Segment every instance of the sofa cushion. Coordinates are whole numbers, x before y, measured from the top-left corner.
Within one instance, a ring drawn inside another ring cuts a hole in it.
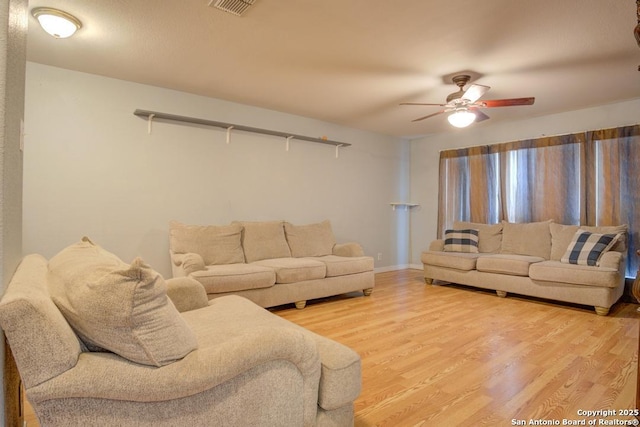
[[[551,247],[550,260],[560,261],[570,244],[572,239],[576,232],[580,227],[576,225],[569,225],[550,223],[550,229],[552,246]]]
[[[326,277],[326,268],[325,263],[309,258],[292,258],[284,258],[268,259],[257,261],[251,264],[272,268],[275,272],[276,276],[276,283],[284,284],[285,283],[293,283],[307,280],[320,279]]]
[[[330,222],[327,220],[319,223],[304,225],[296,225],[286,222],[284,223],[285,235],[291,251],[291,256],[296,257],[312,257],[328,255],[332,254],[333,248],[336,243],[332,230]]]
[[[478,229],[478,251],[481,253],[499,253],[501,248],[503,225],[502,223],[496,224],[487,224],[459,221],[455,221],[453,225],[454,229]]]
[[[544,258],[531,256],[502,254],[495,254],[493,255],[484,255],[477,260],[476,268],[478,271],[501,274],[520,276],[529,276],[529,268],[532,264],[544,261]]]
[[[503,220],[503,233],[501,253],[506,254],[513,254],[534,256],[543,258],[547,260],[550,258],[551,248],[551,240],[550,225],[551,221],[524,223],[510,223]]]
[[[456,269],[466,271],[474,270],[476,267],[476,261],[482,255],[478,253],[457,253],[433,251],[427,251],[422,253],[421,257],[421,261],[425,264],[436,266]]]
[[[353,350],[337,342],[314,333],[267,311],[248,300],[237,296],[225,296],[211,301],[209,308],[183,313],[188,323],[192,325],[197,334],[202,327],[208,329],[202,335],[206,340],[215,343],[226,338],[236,336],[240,337],[245,335],[247,330],[263,328],[277,330],[284,327],[300,331],[306,336],[310,337],[315,341],[321,362],[321,373],[316,404],[327,410],[339,408],[352,403],[360,394],[361,386],[361,369],[360,356]],[[216,325],[215,329],[209,325]]]
[[[243,227],[242,238],[242,244],[246,262],[249,263],[266,259],[291,257],[291,252],[285,236],[284,227],[284,221],[266,221],[264,222],[233,222]]]
[[[374,267],[374,262],[372,257],[345,257],[333,255],[328,255],[326,256],[312,258],[323,263],[324,263],[326,267],[326,277],[333,277],[359,273],[369,271],[373,271]]]
[[[600,257],[614,245],[619,235],[615,234],[600,234],[592,233],[579,229],[574,235],[570,244],[560,261],[564,263],[583,265],[598,266]]]
[[[446,252],[455,252],[478,253],[478,229],[460,229],[452,230],[450,229],[445,231],[444,245],[443,250]]]
[[[207,266],[205,270],[193,272],[189,276],[202,284],[208,294],[224,293],[252,289],[268,288],[275,284],[276,277],[274,269],[262,266],[251,264],[230,264],[226,265],[219,265]]]
[[[532,264],[529,270],[529,277],[535,281],[562,283],[587,286],[614,288],[620,285],[621,275],[618,269],[613,268],[589,266],[563,263],[559,261],[545,261],[538,263]]]
[[[81,241],[63,250],[49,261],[47,277],[52,293],[52,298],[69,323],[85,343],[111,351],[129,360],[146,365],[162,366],[182,358],[198,346],[195,337],[167,296],[166,282],[160,275],[138,258],[129,265],[85,238]]]
[[[176,253],[195,253],[201,255],[203,260],[206,265],[215,265],[236,263],[240,263],[244,262],[244,256],[241,241],[241,237],[242,227],[238,224],[234,224],[222,226],[208,225],[210,226],[188,225],[175,221],[170,221],[170,242],[171,250]]]

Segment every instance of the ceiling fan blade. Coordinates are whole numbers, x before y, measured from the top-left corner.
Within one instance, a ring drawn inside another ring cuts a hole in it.
[[[475,122],[478,122],[486,120],[490,118],[489,116],[480,110],[478,109],[470,109],[475,113],[476,117]]]
[[[488,86],[480,85],[476,84],[472,84],[464,93],[461,98],[469,101],[472,103],[476,101],[487,92],[491,88]]]
[[[437,115],[441,114],[445,112],[445,110],[443,110],[429,115],[412,120],[412,122],[415,122],[423,120]]]
[[[442,104],[424,103],[417,103],[406,102],[398,104],[401,105],[409,105],[426,106],[445,106],[448,104]]]
[[[514,106],[533,105],[536,97],[527,97],[525,98],[499,99],[500,100],[486,100],[481,102],[482,106],[487,108],[500,107]]]

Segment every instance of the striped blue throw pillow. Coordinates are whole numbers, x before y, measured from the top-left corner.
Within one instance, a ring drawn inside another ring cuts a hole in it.
[[[478,229],[465,229],[463,230],[446,230],[445,235],[444,252],[455,252],[478,253]]]
[[[561,260],[561,262],[580,265],[598,266],[600,257],[614,245],[619,238],[619,234],[598,234],[592,233],[582,230],[578,230],[573,237],[571,242]]]

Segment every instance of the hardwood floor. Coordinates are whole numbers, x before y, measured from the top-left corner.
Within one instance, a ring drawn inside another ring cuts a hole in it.
[[[496,426],[529,425],[531,420],[548,423],[557,421],[561,426],[564,419],[588,422],[594,420],[633,420],[630,416],[621,416],[619,410],[635,410],[638,348],[638,315],[636,305],[621,303],[614,306],[607,317],[597,316],[592,308],[514,297],[500,298],[491,292],[453,285],[441,286],[425,285],[419,269],[376,274],[376,286],[371,297],[362,297],[361,293],[312,301],[302,311],[289,306],[272,309],[274,313],[353,348],[362,356],[362,392],[355,404],[355,426]],[[580,411],[615,410],[618,415],[609,417],[581,415]],[[38,426],[27,410],[28,427]]]
[[[530,420],[560,421],[567,420],[589,421],[605,417],[587,417],[579,414],[579,410],[620,410],[635,409],[638,337],[638,315],[634,304],[616,304],[608,317],[597,316],[591,308],[514,297],[500,298],[493,293],[466,287],[425,285],[419,269],[376,274],[376,286],[371,297],[333,298],[317,303],[311,302],[304,310],[288,309],[273,311],[281,316],[350,347],[362,355],[363,391],[355,404],[356,426],[494,426],[529,425]],[[632,420],[628,415],[606,418]]]

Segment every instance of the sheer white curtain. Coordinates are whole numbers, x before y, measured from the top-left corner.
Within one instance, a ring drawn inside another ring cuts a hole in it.
[[[499,145],[501,163],[501,179],[504,194],[503,219],[512,222],[529,222],[550,220],[565,224],[578,224],[583,222],[584,196],[583,174],[581,170],[584,135],[568,135],[558,137],[546,138]]]
[[[629,224],[628,247],[627,277],[635,277],[639,265],[639,261],[636,252],[640,247],[640,238],[638,229],[640,228],[640,125],[587,132],[587,153],[591,160],[588,172],[587,201],[587,222],[591,225],[612,225]]]

